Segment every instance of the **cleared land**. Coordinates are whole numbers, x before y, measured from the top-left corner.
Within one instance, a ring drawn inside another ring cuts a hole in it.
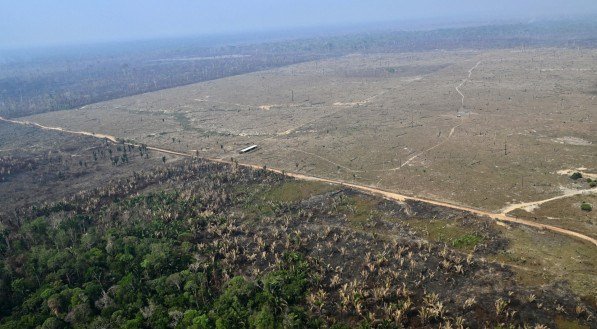
[[[21,118],[46,125],[101,133],[201,156],[226,159],[235,158],[240,162],[274,167],[293,172],[357,183],[498,212],[511,204],[548,199],[562,194],[561,188],[585,188],[557,172],[582,167],[589,173],[597,171],[596,132],[594,118],[597,107],[597,87],[594,79],[597,50],[536,49],[508,49],[487,51],[440,51],[420,53],[364,55],[356,54],[335,59],[305,63],[94,104],[78,110],[56,112]],[[259,144],[260,150],[239,156],[236,150],[250,144]]]

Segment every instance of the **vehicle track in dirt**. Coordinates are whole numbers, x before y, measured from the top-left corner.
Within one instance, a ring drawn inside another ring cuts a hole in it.
[[[461,88],[470,80],[472,73],[481,63],[481,61],[478,61],[475,66],[474,66],[468,71],[468,75],[467,78],[463,79],[461,83],[457,86],[455,88],[458,93],[461,97],[461,108],[464,108],[464,103],[465,97],[463,93],[461,92],[460,88]]]
[[[597,193],[597,186],[596,188],[576,190],[572,189],[564,189],[562,194],[554,197],[536,201],[516,203],[517,204],[511,204],[501,209],[501,214],[508,214],[508,213],[518,209],[533,208],[541,205],[548,202],[577,195],[585,195]]]

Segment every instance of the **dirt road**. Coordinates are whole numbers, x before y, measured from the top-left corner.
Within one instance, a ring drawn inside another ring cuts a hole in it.
[[[6,119],[0,116],[0,121],[3,121],[11,123],[24,125],[28,125],[42,129],[62,132],[81,135],[93,137],[103,139],[107,139],[116,144],[117,140],[114,136],[97,133],[93,133],[82,131],[75,131],[69,130],[59,127],[52,127],[44,126],[34,122],[26,121],[21,121]]]
[[[464,102],[465,98],[464,94],[460,91],[460,88],[464,86],[470,79],[473,71],[478,67],[481,62],[482,61],[478,61],[475,66],[471,68],[468,72],[468,77],[463,80],[462,81],[457,87],[455,87],[456,90],[461,97],[461,105],[463,109],[464,107]]]
[[[503,212],[499,213],[494,213],[455,204],[413,196],[409,196],[369,186],[356,184],[330,179],[287,172],[279,169],[267,167],[267,170],[302,180],[315,181],[346,186],[369,194],[381,196],[390,200],[402,201],[412,200],[467,212],[482,216],[486,216],[499,221],[519,224],[543,230],[548,230],[586,241],[591,243],[597,247],[597,240],[581,233],[558,227],[512,217]],[[48,127],[34,122],[13,120],[7,119],[0,117],[0,121],[16,124],[32,126],[41,129],[94,137],[107,140],[114,143],[118,143],[118,139],[113,136],[104,134],[69,130],[58,127]],[[147,149],[163,153],[192,158],[194,156],[190,154],[151,146],[147,146]],[[231,162],[223,159],[206,158],[207,160],[220,163],[231,164]],[[241,166],[257,169],[262,169],[263,167],[258,165],[237,163]],[[141,144],[129,143],[124,143],[137,147]]]
[[[590,189],[577,190],[569,189],[564,189],[563,194],[558,196],[546,199],[535,201],[529,202],[525,202],[514,204],[509,205],[503,208],[501,211],[502,214],[506,214],[517,209],[532,208],[548,202],[560,199],[577,195],[584,195],[597,193],[597,188]]]

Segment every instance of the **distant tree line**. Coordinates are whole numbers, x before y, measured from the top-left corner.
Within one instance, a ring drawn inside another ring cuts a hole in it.
[[[568,21],[443,29],[428,31],[394,31],[365,33],[285,41],[207,47],[193,42],[151,46],[146,44],[119,52],[105,50],[79,55],[48,55],[25,60],[13,59],[0,62],[0,116],[16,117],[51,111],[76,108],[88,104],[141,93],[283,66],[307,61],[359,52],[400,52],[470,48],[474,49],[546,46],[581,47],[596,47],[597,22],[588,21]]]

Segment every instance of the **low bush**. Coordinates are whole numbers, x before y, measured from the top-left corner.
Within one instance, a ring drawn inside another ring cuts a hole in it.
[[[473,234],[467,234],[460,237],[456,238],[452,240],[452,246],[456,248],[462,248],[473,247],[483,240],[483,238],[477,235]]]
[[[575,180],[579,179],[583,177],[581,173],[580,172],[576,172],[574,173],[569,177],[574,180]]]

